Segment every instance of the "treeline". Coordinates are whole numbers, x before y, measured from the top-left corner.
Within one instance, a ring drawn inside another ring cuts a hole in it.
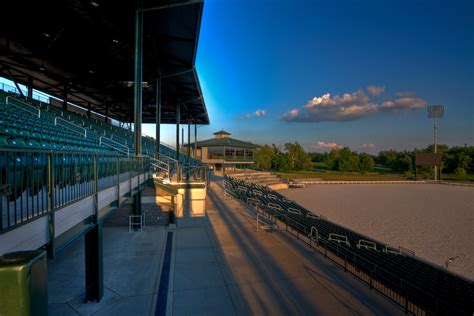
[[[312,170],[312,163],[311,158],[304,150],[301,145],[296,142],[294,143],[286,143],[283,150],[274,145],[270,146],[266,145],[256,150],[254,157],[254,161],[256,168],[263,169],[270,169],[280,171],[291,171]]]
[[[437,152],[442,155],[441,171],[444,173],[462,175],[470,174],[474,173],[474,146],[457,146],[449,147],[446,145],[438,145]],[[394,172],[413,172],[415,158],[417,153],[433,153],[435,148],[431,145],[423,149],[416,149],[412,151],[407,151],[399,152],[394,150],[384,151],[380,152],[375,158],[375,162],[391,168]],[[419,167],[419,172],[429,172],[430,167]]]
[[[416,153],[434,153],[433,144],[423,149],[415,149],[411,151],[401,151],[391,150],[378,152],[378,155],[372,155],[365,153],[360,153],[353,151],[347,147],[334,149],[329,152],[321,153],[306,153],[300,144],[296,143],[286,143],[283,150],[274,145],[270,146],[266,145],[257,150],[254,157],[256,167],[262,169],[271,169],[279,171],[292,171],[311,170],[313,162],[323,163],[326,169],[347,172],[361,172],[363,173],[373,171],[375,165],[380,165],[397,173],[402,173],[408,176],[414,173]],[[441,172],[460,175],[470,174],[474,173],[474,146],[459,146],[449,147],[445,145],[438,145],[438,152],[442,154],[442,159]],[[417,172],[421,174],[426,173],[427,175],[432,173],[432,167],[418,167]]]

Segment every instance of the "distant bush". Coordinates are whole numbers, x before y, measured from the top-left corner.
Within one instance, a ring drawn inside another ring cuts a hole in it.
[[[467,171],[463,168],[459,167],[455,169],[454,172],[455,174],[459,176],[463,176],[467,175]]]

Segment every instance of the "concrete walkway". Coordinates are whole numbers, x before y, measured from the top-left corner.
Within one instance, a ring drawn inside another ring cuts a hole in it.
[[[402,315],[404,311],[381,295],[370,289],[338,266],[309,248],[295,238],[284,232],[256,231],[255,215],[239,201],[224,199],[222,181],[213,181],[209,190],[207,203],[208,217],[207,223],[199,227],[177,229],[174,235],[170,281],[167,305],[167,315],[348,315],[352,314],[373,315]]]
[[[48,262],[48,285],[49,315],[145,315],[154,314],[154,310],[157,299],[158,284],[163,245],[165,238],[165,231],[163,226],[155,227],[148,227],[142,232],[128,232],[128,227],[104,227],[104,239],[103,243],[104,257],[104,296],[100,303],[84,302],[85,293],[84,260],[84,241],[82,240],[76,242],[59,255],[55,260]]]
[[[50,315],[234,315],[348,315],[352,314],[371,315],[402,315],[403,311],[384,297],[366,286],[338,266],[309,248],[303,243],[285,232],[256,230],[255,214],[238,200],[224,199],[221,179],[217,179],[211,183],[206,201],[208,218],[196,227],[180,227],[172,231],[166,231],[163,226],[148,227],[142,232],[129,233],[127,227],[104,227],[104,275],[105,295],[100,303],[85,303],[84,260],[84,241],[77,242],[48,264],[49,310]]]

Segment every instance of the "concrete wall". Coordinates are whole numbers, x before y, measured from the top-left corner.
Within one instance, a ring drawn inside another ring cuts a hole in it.
[[[177,218],[198,217],[204,217],[206,214],[205,202],[206,196],[206,188],[204,187],[202,188],[186,188],[178,189],[178,193],[175,198],[175,214]]]

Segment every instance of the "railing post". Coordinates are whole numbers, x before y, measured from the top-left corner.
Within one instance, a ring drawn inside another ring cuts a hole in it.
[[[49,241],[47,247],[47,255],[49,259],[54,259],[55,255],[54,247],[55,231],[54,205],[54,170],[53,155],[50,151],[48,154],[48,164],[47,168],[48,176],[48,201],[47,199],[48,207],[48,225]]]
[[[120,205],[120,161],[118,155],[116,158],[116,163],[117,181],[117,207],[121,206]]]
[[[94,220],[96,224],[98,220],[98,175],[97,160],[97,156],[98,155],[94,154],[93,163],[93,170],[94,180],[93,184],[94,196],[93,195],[94,203],[94,210],[95,218]]]
[[[131,199],[132,195],[132,160],[130,156],[128,156],[129,175],[129,194],[130,194],[129,196]]]

